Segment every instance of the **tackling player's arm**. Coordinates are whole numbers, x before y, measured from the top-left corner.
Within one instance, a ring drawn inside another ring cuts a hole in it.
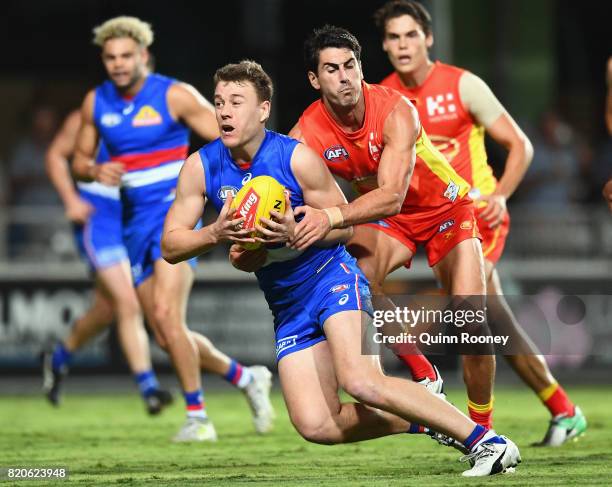
[[[383,139],[384,145],[377,173],[377,188],[357,198],[349,204],[343,204],[321,210],[311,210],[305,218],[297,225],[295,238],[291,243],[294,248],[303,249],[323,238],[332,228],[341,228],[393,216],[400,212],[409,187],[416,159],[415,143],[419,132],[419,122],[416,110],[402,98],[398,102],[387,118],[383,128]],[[300,136],[299,129],[293,129],[290,136]],[[305,208],[296,209],[296,214],[305,213]]]
[[[162,254],[165,260],[172,264],[177,263],[207,252],[220,242],[228,241],[233,242],[254,242],[253,238],[246,238],[251,230],[237,230],[245,218],[234,219],[230,207],[232,200],[231,195],[227,198],[217,220],[213,223],[200,229],[194,229],[202,215],[206,202],[206,186],[204,172],[200,154],[197,152],[190,155],[185,162],[179,175],[176,191],[176,197],[166,216],[162,239]]]
[[[95,93],[92,89],[86,96],[81,109],[81,124],[76,143],[75,152],[72,168],[73,174],[76,179],[87,181],[96,181],[111,186],[116,186],[120,184],[122,174],[124,173],[123,164],[116,162],[106,162],[103,164],[96,164],[95,159],[95,155],[98,144],[98,132],[94,122],[93,116]]]
[[[326,165],[315,152],[304,144],[298,144],[293,154],[291,162],[292,171],[302,190],[306,206],[297,208],[296,214],[304,214],[306,218],[312,211],[323,210],[329,218],[333,218],[333,214],[327,213],[330,208],[337,208],[343,205],[347,205],[347,200]],[[333,229],[315,244],[322,246],[328,246],[341,241],[347,241],[352,235],[352,226],[345,226]]]
[[[66,217],[71,221],[77,223],[85,223],[92,211],[91,205],[81,198],[75,187],[71,174],[68,158],[74,153],[77,136],[81,121],[80,113],[77,109],[68,116],[46,152],[45,163],[46,170],[50,180],[57,191],[64,205]]]
[[[467,72],[462,75],[459,86],[461,99],[463,104],[478,123],[483,126],[489,135],[498,143],[508,150],[508,154],[505,164],[503,174],[494,193],[490,195],[483,195],[479,198],[487,202],[487,206],[481,214],[482,218],[489,222],[489,226],[493,228],[502,223],[506,207],[506,201],[514,192],[522,180],[533,157],[533,148],[528,138],[501,104],[484,81],[471,73]]]
[[[212,104],[205,99],[193,86],[185,83],[175,83],[169,89],[167,94],[169,107],[171,115],[177,120],[181,120],[189,127],[201,137],[207,141],[211,141],[219,137],[219,130]]]

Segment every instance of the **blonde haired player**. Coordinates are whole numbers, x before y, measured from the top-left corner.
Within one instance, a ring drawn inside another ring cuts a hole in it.
[[[271,373],[264,367],[244,367],[217,350],[206,337],[188,330],[186,323],[187,300],[192,286],[194,261],[171,265],[162,259],[160,244],[164,218],[175,196],[177,177],[188,151],[189,128],[208,141],[217,138],[219,134],[211,105],[192,86],[149,71],[147,64],[149,56],[148,47],[154,41],[150,24],[133,17],[118,17],[109,20],[94,29],[94,43],[99,46],[109,79],[87,94],[81,109],[82,121],[74,163],[74,172],[80,180],[99,182],[108,186],[120,186],[123,208],[123,236],[130,260],[136,292],[148,322],[152,327],[158,344],[169,353],[182,387],[187,408],[187,420],[174,439],[178,441],[214,441],[218,436],[206,413],[201,384],[200,367],[219,374],[244,391],[253,413],[256,430],[262,434],[272,428],[273,412],[268,396],[271,383]],[[93,159],[99,141],[103,142],[110,154],[110,162],[96,166]]]

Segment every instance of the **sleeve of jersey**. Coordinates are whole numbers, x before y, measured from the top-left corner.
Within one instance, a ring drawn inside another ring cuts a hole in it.
[[[480,78],[469,72],[465,72],[461,77],[459,83],[459,94],[463,105],[469,113],[473,116],[477,123],[487,128],[491,125],[506,111],[502,105],[485,82]]]

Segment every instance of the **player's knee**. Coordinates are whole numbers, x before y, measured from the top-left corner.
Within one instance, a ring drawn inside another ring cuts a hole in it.
[[[125,319],[132,319],[140,315],[140,307],[137,298],[134,296],[125,296],[118,300],[116,304],[117,308],[117,312],[119,316]]]
[[[173,322],[176,314],[171,306],[161,300],[155,303],[154,312],[154,317],[155,321],[159,324],[160,328],[164,330],[168,328],[174,328],[170,326]]]
[[[109,324],[115,319],[115,314],[112,302],[106,299],[96,302],[96,312],[99,317],[99,321],[102,323]]]
[[[298,433],[307,441],[318,444],[329,445],[340,443],[340,439],[330,426],[329,416],[311,415],[306,414],[297,416],[291,414],[291,421]]]
[[[355,370],[340,375],[339,380],[340,386],[345,392],[358,401],[371,406],[378,407],[382,404],[382,398],[380,392],[379,381],[369,374],[363,374]]]

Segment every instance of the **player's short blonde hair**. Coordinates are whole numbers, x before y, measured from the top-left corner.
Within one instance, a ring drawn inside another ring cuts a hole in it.
[[[125,16],[120,16],[108,20],[93,29],[94,36],[93,41],[94,44],[102,47],[107,40],[115,38],[129,37],[145,48],[149,46],[153,43],[154,36],[152,28],[150,24],[135,17]]]

